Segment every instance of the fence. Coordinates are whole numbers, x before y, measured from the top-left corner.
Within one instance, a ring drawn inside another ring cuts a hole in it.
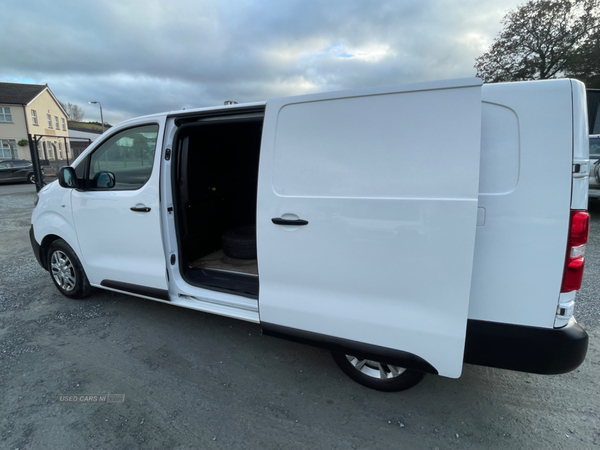
[[[61,136],[61,137],[42,135],[34,135],[32,144],[37,148],[37,154],[41,168],[43,168],[46,176],[55,176],[61,167],[70,165],[92,141],[88,138],[68,137]],[[62,146],[62,142],[57,152],[55,143],[43,139],[48,138],[64,142],[64,152]]]

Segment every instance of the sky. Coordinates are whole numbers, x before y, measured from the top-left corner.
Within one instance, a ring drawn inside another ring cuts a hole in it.
[[[389,1],[367,0],[107,0],[95,1],[73,0],[1,0],[0,81],[47,84],[60,101],[77,104],[85,110],[85,120],[100,120],[99,108],[87,101],[101,101],[106,122],[113,124],[129,118],[158,112],[219,105],[228,99],[243,103],[301,94],[383,85],[475,76],[474,59],[487,50],[500,30],[502,17],[525,0],[403,0]]]

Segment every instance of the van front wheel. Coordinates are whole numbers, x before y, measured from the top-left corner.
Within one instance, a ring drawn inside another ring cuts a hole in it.
[[[371,360],[358,358],[354,356],[337,353],[332,353],[333,358],[340,368],[351,378],[358,383],[375,390],[390,392],[396,392],[406,390],[418,384],[423,378],[425,374],[421,372]]]
[[[50,246],[48,253],[48,262],[47,266],[55,285],[62,294],[70,298],[79,299],[86,297],[91,293],[92,288],[79,259],[67,242],[61,239],[56,239]]]

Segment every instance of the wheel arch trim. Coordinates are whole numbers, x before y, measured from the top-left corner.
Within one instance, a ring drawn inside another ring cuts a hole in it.
[[[47,263],[47,254],[50,244],[57,239],[62,239],[71,247],[78,257],[85,269],[85,260],[80,250],[75,229],[62,215],[52,211],[42,212],[36,219],[32,226],[33,230],[33,237],[35,241],[40,247],[40,263],[44,269],[48,270]]]

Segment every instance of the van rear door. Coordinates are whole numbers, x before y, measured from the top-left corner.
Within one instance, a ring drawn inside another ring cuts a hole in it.
[[[481,117],[481,80],[474,78],[277,99],[267,102],[260,159],[257,217],[258,264],[260,280],[259,309],[261,324],[266,334],[274,334],[340,351],[454,377],[461,376],[477,220]]]

